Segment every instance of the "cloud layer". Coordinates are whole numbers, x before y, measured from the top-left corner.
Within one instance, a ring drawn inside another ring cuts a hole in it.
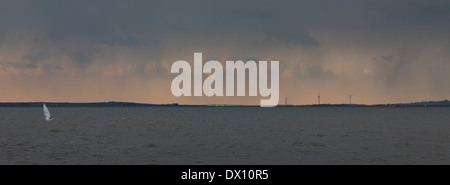
[[[353,103],[384,103],[444,99],[448,98],[450,71],[450,3],[446,1],[397,0],[393,1],[348,0],[342,1],[222,1],[138,1],[128,2],[116,0],[76,1],[36,0],[2,0],[0,8],[0,85],[3,90],[3,101],[132,101],[152,103],[168,103],[175,102],[201,104],[205,103],[258,104],[259,98],[206,98],[202,97],[174,98],[170,91],[170,82],[177,75],[169,74],[171,64],[178,59],[193,62],[193,52],[203,52],[204,59],[213,59],[221,61],[256,58],[262,60],[280,60],[280,96],[288,96],[291,104],[307,104],[316,103],[316,94],[321,93],[323,103],[347,103],[348,94],[353,94]]]

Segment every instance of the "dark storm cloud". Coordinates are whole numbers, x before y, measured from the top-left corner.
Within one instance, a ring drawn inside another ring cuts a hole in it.
[[[42,51],[38,52],[36,52],[27,54],[24,56],[23,56],[21,60],[13,61],[0,61],[0,65],[2,65],[3,69],[12,68],[20,70],[29,69],[34,70],[40,67],[40,61],[44,60],[50,57],[51,56],[47,53]]]
[[[49,57],[49,54],[45,52],[41,51],[42,52],[32,53],[28,54],[23,57],[24,60],[28,60],[33,62],[37,62],[47,58]]]
[[[292,30],[284,28],[278,28],[280,29],[272,30],[267,33],[266,41],[271,42],[275,42],[288,43],[306,47],[311,46],[317,46],[319,45],[319,41],[311,37],[309,32],[306,30],[302,28],[298,28],[294,30]]]
[[[321,39],[315,38],[310,33],[317,29],[358,31],[367,32],[399,32],[408,29],[415,31],[433,30],[450,31],[450,1],[430,1],[408,0],[382,1],[357,0],[335,1],[243,1],[136,1],[130,2],[114,0],[76,1],[42,0],[25,0],[9,1],[2,1],[0,8],[0,23],[5,26],[0,27],[0,37],[6,32],[21,29],[43,32],[47,37],[56,41],[74,37],[86,38],[92,42],[113,45],[135,46],[156,45],[161,44],[161,39],[163,35],[179,34],[189,37],[198,37],[206,40],[218,38],[224,35],[229,35],[241,39],[248,39],[253,35],[261,35],[260,41],[272,43],[276,42],[285,43],[306,47],[319,45]]]
[[[136,1],[130,2],[110,0],[80,1],[61,1],[53,0],[37,1],[33,0],[27,1],[21,0],[17,1],[6,1],[8,6],[2,6],[0,22],[11,25],[0,28],[2,32],[18,29],[29,29],[43,32],[48,37],[56,41],[74,37],[88,38],[93,42],[115,45],[123,45],[130,46],[134,45],[159,44],[161,36],[173,33],[180,33],[187,36],[202,37],[207,38],[224,34],[230,34],[236,37],[244,39],[248,35],[259,34],[263,35],[262,41],[289,43],[302,46],[315,46],[320,43],[316,39],[312,38],[309,32],[296,18],[284,15],[277,2],[267,1],[250,1],[246,2],[236,1],[227,2],[209,1]],[[7,10],[12,7],[13,11]]]
[[[284,11],[289,14],[296,17],[299,21],[303,22],[305,26],[323,29],[342,30],[346,30],[350,33],[354,31],[360,31],[372,33],[376,32],[393,32],[416,31],[426,31],[440,29],[449,29],[450,18],[450,2],[443,0],[423,1],[425,0],[382,0],[378,1],[372,0],[346,0],[344,1],[300,1],[285,3]]]
[[[88,50],[86,51],[77,51],[69,54],[78,65],[78,66],[80,69],[84,69],[88,67],[92,62],[94,57],[98,52],[99,51],[93,50]]]
[[[147,46],[158,46],[162,43],[160,42],[162,41],[153,39],[154,40],[147,40],[149,41],[140,38],[129,35],[130,36],[113,36],[109,35],[111,36],[101,36],[94,40],[100,43],[102,43],[113,46],[128,46],[132,47]]]
[[[75,36],[83,36],[98,41],[112,44],[139,45],[143,44],[146,39],[156,39],[163,34],[175,32],[180,32],[190,35],[199,35],[207,37],[215,33],[233,33],[237,36],[244,36],[252,33],[265,35],[265,39],[296,44],[304,46],[315,46],[319,44],[318,40],[310,35],[310,27],[317,28],[376,30],[390,31],[415,28],[420,30],[435,28],[448,29],[450,21],[450,1],[430,1],[408,0],[382,1],[357,0],[337,1],[205,1],[136,1],[130,2],[114,0],[76,1],[42,0],[24,0],[10,1],[3,1],[0,10],[1,32],[20,28],[42,30],[50,37],[57,40]]]
[[[38,68],[38,65],[34,63],[30,62],[19,61],[19,62],[1,61],[0,62],[0,66],[2,66],[3,70],[7,70],[7,68],[12,68],[21,70],[26,69],[33,69],[33,70]]]
[[[329,80],[336,77],[336,76],[333,72],[324,70],[323,67],[316,65],[309,65],[311,66],[306,66],[307,74],[314,79],[325,80]]]
[[[381,56],[382,59],[386,61],[392,60],[394,58],[391,56]]]

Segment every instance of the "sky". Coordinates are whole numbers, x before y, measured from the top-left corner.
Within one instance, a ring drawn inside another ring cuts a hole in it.
[[[171,92],[171,82],[178,74],[169,73],[173,62],[183,60],[193,64],[194,52],[202,52],[204,61],[217,60],[223,63],[227,60],[275,60],[280,61],[280,103],[284,103],[284,97],[288,97],[288,104],[315,104],[320,93],[322,103],[347,103],[352,93],[352,103],[365,104],[397,103],[448,99],[450,94],[450,2],[437,0],[329,0],[269,1],[265,0],[233,1],[184,1],[54,0],[0,0],[0,102],[87,102],[120,101],[147,103],[214,104],[240,104],[259,105],[260,97],[175,97]]]

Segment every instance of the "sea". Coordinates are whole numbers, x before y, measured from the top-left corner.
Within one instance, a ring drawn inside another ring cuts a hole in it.
[[[210,165],[291,165],[314,164],[367,164],[371,165],[398,164],[450,164],[450,107],[277,107],[271,108],[249,107],[49,107],[54,120],[49,122],[44,119],[42,107],[0,107],[0,164],[121,164],[142,165],[153,164],[170,165],[174,164],[187,165],[205,164]]]

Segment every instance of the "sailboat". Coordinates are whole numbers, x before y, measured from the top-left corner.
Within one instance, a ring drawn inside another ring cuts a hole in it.
[[[44,102],[43,106],[43,110],[45,118],[47,121],[50,121],[54,119],[55,118],[51,117],[51,115],[48,109],[45,104]]]

